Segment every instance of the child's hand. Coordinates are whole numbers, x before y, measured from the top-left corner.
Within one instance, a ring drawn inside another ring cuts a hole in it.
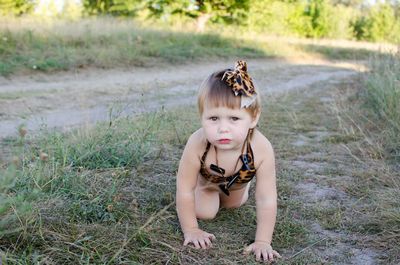
[[[207,249],[213,246],[211,241],[216,239],[216,237],[212,234],[206,232],[198,228],[194,228],[194,229],[187,230],[184,234],[184,244],[182,245],[187,246],[189,243],[193,244],[196,249],[202,248],[203,249]]]
[[[246,255],[252,252],[255,254],[257,262],[258,261],[270,261],[270,262],[274,261],[274,257],[281,258],[280,254],[276,251],[272,249],[271,245],[266,242],[262,241],[256,241],[244,249],[244,254],[246,254]]]

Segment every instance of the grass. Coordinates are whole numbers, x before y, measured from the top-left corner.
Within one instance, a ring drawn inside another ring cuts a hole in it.
[[[2,194],[7,200],[2,200],[2,218],[0,239],[1,249],[6,264],[43,262],[47,260],[58,263],[135,263],[139,264],[201,262],[205,261],[226,263],[229,255],[232,262],[243,260],[242,247],[253,240],[256,223],[254,202],[236,210],[223,210],[213,222],[200,222],[204,228],[215,231],[220,242],[217,248],[208,253],[181,247],[182,237],[174,210],[175,176],[180,154],[189,135],[199,124],[196,112],[189,108],[149,114],[134,119],[124,118],[113,120],[112,124],[100,124],[91,129],[80,129],[66,134],[44,131],[35,138],[28,136],[11,139],[6,143],[18,160],[2,168]],[[290,197],[292,186],[282,183],[280,218],[275,241],[277,246],[285,248],[305,239],[307,232],[301,223],[291,218],[292,211],[299,206],[283,198]],[[40,158],[41,153],[49,154],[47,159]],[[286,171],[287,178],[297,173]],[[248,257],[246,262],[253,263],[253,257]],[[249,220],[240,223],[235,220]]]
[[[83,128],[67,133],[44,131],[35,137],[30,136],[11,138],[3,144],[12,151],[10,155],[18,157],[13,163],[3,161],[1,184],[1,217],[0,248],[5,264],[61,263],[90,264],[126,263],[130,264],[199,263],[237,263],[256,264],[254,258],[242,256],[242,248],[253,240],[256,225],[255,218],[254,185],[252,186],[249,202],[239,209],[221,210],[215,220],[199,222],[203,228],[217,235],[218,241],[213,249],[206,252],[182,247],[182,237],[174,208],[175,176],[180,156],[187,138],[199,125],[197,114],[192,108],[183,107],[171,111],[146,114],[136,118],[116,118],[109,123],[98,124],[93,128]],[[383,176],[377,160],[367,168],[347,157],[347,149],[339,148],[345,143],[356,156],[357,145],[365,142],[358,132],[352,137],[338,125],[338,114],[332,115],[333,103],[321,103],[320,98],[333,95],[332,85],[322,83],[311,89],[289,93],[286,97],[270,98],[259,127],[274,144],[277,156],[279,208],[273,244],[284,256],[283,264],[296,264],[323,263],[327,257],[336,262],[350,262],[352,247],[384,249],[391,257],[379,256],[390,264],[400,260],[395,242],[398,216],[395,210],[398,189],[386,189],[390,182],[386,177],[393,173],[387,166]],[[308,182],[341,190],[347,196],[319,199],[333,206],[328,208],[324,204],[307,202],[307,194],[299,190],[299,184]],[[324,251],[335,247],[338,241],[349,249],[340,251],[334,256]],[[310,137],[303,146],[292,146],[300,133]],[[309,170],[320,163],[327,163],[320,171]],[[350,238],[359,237],[363,240],[353,239],[352,245],[346,245]],[[317,136],[323,127],[330,132]],[[301,160],[305,168],[292,162]],[[323,231],[315,230],[315,224],[319,224]],[[342,167],[340,174],[336,168],[339,163]]]
[[[179,64],[187,62],[232,57],[260,58],[273,57],[288,58],[314,56],[331,59],[345,58],[350,59],[367,59],[369,55],[378,52],[372,48],[358,47],[355,42],[353,47],[334,48],[322,41],[309,43],[302,40],[293,41],[282,38],[272,38],[241,30],[231,27],[210,27],[206,33],[200,34],[192,32],[189,27],[183,28],[168,27],[159,25],[151,27],[140,22],[108,18],[88,19],[79,21],[47,20],[41,20],[27,17],[25,18],[1,18],[0,29],[0,75],[6,76],[17,73],[48,72],[71,70],[76,70],[89,67],[106,68],[141,66],[151,66],[159,64]]]
[[[253,240],[255,229],[254,184],[252,188],[249,202],[239,209],[222,210],[214,221],[200,221],[201,226],[217,235],[218,241],[213,249],[206,252],[182,247],[182,237],[174,208],[175,176],[181,152],[190,133],[200,126],[196,112],[190,107],[163,112],[152,113],[133,118],[113,118],[110,122],[98,124],[93,128],[81,128],[68,133],[44,130],[35,137],[29,135],[10,138],[0,144],[10,153],[0,165],[0,256],[5,264],[35,264],[39,263],[62,264],[163,264],[167,263],[256,264],[253,257],[243,257],[242,248]],[[397,110],[398,61],[395,56],[383,56],[372,62],[372,72],[363,79],[348,80],[340,84],[318,83],[311,88],[268,99],[259,128],[273,142],[277,157],[279,209],[273,244],[284,256],[283,264],[353,263],[352,257],[359,249],[370,249],[385,264],[397,264],[400,260],[398,243],[400,231],[399,178],[397,160],[398,148],[395,137]],[[75,26],[75,32],[61,33],[61,40],[64,35],[74,36],[78,49],[89,49],[117,41],[108,39],[92,27],[99,24],[87,22]],[[165,36],[162,42],[176,41],[216,41],[211,45],[225,47],[224,39],[204,36],[142,31],[141,40]],[[157,46],[162,51],[145,58],[177,62],[186,56],[177,49],[171,58],[158,59],[169,52]],[[126,36],[130,24],[123,22],[113,36]],[[21,28],[10,33],[10,39],[19,31],[23,40],[29,30]],[[116,57],[108,57],[100,67],[111,67]],[[321,192],[325,187],[336,191],[335,197]],[[82,35],[89,31],[92,35],[83,42]],[[22,71],[21,64],[8,73]],[[298,146],[294,144],[303,135],[303,144]],[[102,24],[106,33],[113,26]],[[337,99],[333,102],[321,100],[328,97]],[[84,66],[94,66],[93,61],[88,60]],[[44,52],[39,41],[37,53]],[[317,51],[332,57],[327,51]],[[121,66],[128,65],[127,61],[121,61]],[[36,32],[30,37],[35,40]],[[52,28],[61,25],[47,25]]]
[[[162,207],[173,202],[172,190],[166,190],[164,185],[172,180],[171,176],[158,184],[152,177],[160,177],[152,171],[151,176],[145,177],[156,161],[160,159],[160,150],[152,150],[162,142],[156,135],[159,131],[157,127],[166,123],[173,124],[165,114],[156,113],[133,121],[128,120],[118,121],[112,126],[104,124],[90,131],[78,131],[67,136],[56,133],[44,133],[32,143],[26,139],[20,139],[14,142],[20,159],[17,166],[10,166],[2,170],[2,195],[8,200],[1,200],[2,218],[0,238],[1,250],[5,252],[6,258],[10,263],[21,262],[25,259],[27,263],[43,262],[48,259],[58,263],[112,262],[114,254],[116,260],[123,260],[117,254],[129,238],[129,248],[135,248],[126,255],[122,251],[121,256],[141,263],[140,246],[144,248],[148,245],[148,235],[140,228],[146,219]],[[49,159],[39,159],[39,152],[47,151]],[[110,138],[107,132],[120,133],[121,138]],[[97,149],[104,140],[110,148],[102,150]],[[163,141],[168,141],[168,135],[163,134]],[[179,136],[173,135],[172,142]],[[140,166],[144,162],[148,162],[145,166]],[[133,190],[124,190],[127,186]],[[113,155],[114,150],[118,156]]]
[[[356,218],[360,220],[350,228],[363,234],[368,233],[375,236],[369,243],[388,249],[388,262],[395,264],[399,259],[400,249],[396,243],[400,240],[399,234],[400,228],[400,206],[398,198],[400,197],[400,178],[398,165],[400,148],[398,134],[399,136],[400,112],[399,81],[398,77],[400,60],[398,54],[381,55],[370,58],[370,72],[366,73],[361,79],[341,89],[339,93],[344,95],[338,102],[338,117],[343,123],[342,132],[349,136],[355,134],[351,142],[344,139],[343,143],[351,155],[362,167],[353,171],[354,183],[346,188],[346,192],[358,198],[358,203],[362,205]]]
[[[60,22],[50,25],[40,25],[40,21],[34,21],[33,25],[25,25],[15,28],[11,22],[0,28],[0,74],[5,75],[25,70],[38,71],[46,71],[63,70],[93,67],[103,68],[137,66],[148,66],[160,63],[169,63],[176,64],[185,62],[189,60],[198,60],[208,58],[215,58],[245,56],[250,58],[255,57],[266,57],[271,56],[266,49],[261,49],[249,41],[233,37],[229,38],[210,33],[205,34],[185,33],[142,28],[136,24],[131,22],[108,19],[101,19],[76,22]],[[29,19],[26,23],[32,23]]]
[[[374,122],[382,135],[382,144],[387,152],[385,153],[390,157],[400,162],[400,140],[398,136],[400,132],[400,53],[396,53],[398,54],[378,55],[370,59],[370,64],[371,71],[365,78],[363,88],[360,92],[364,102],[364,106],[366,110],[367,116],[370,119]]]

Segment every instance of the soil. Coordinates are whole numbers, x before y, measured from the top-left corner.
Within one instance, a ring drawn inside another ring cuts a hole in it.
[[[218,61],[218,62],[144,68],[139,68],[112,70],[87,69],[74,72],[66,72],[49,75],[44,73],[28,76],[13,76],[9,78],[0,77],[0,138],[16,136],[18,126],[25,126],[30,133],[35,132],[43,126],[50,128],[66,129],[77,126],[94,124],[99,121],[108,121],[110,117],[132,115],[180,105],[195,105],[197,90],[202,81],[213,71],[231,67],[232,61]],[[306,87],[322,81],[337,81],[360,72],[364,67],[361,62],[336,62],[321,60],[301,60],[296,61],[270,60],[248,60],[249,70],[256,82],[256,86],[263,95],[270,94],[279,94],[287,91]]]

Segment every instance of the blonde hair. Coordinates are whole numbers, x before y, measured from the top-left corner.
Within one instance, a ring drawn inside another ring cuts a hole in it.
[[[226,82],[221,80],[225,72],[231,69],[226,69],[224,70],[215,72],[211,74],[208,78],[204,80],[200,87],[198,97],[198,107],[200,115],[202,115],[206,104],[213,107],[225,107],[233,109],[240,108],[241,106],[241,97],[235,95],[232,89]],[[255,101],[249,106],[245,110],[249,112],[254,119],[261,110],[260,97],[257,92],[257,97]]]

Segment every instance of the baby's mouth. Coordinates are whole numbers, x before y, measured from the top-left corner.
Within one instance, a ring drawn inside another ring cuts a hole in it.
[[[218,143],[223,144],[228,144],[232,141],[229,139],[220,139],[219,138]]]

